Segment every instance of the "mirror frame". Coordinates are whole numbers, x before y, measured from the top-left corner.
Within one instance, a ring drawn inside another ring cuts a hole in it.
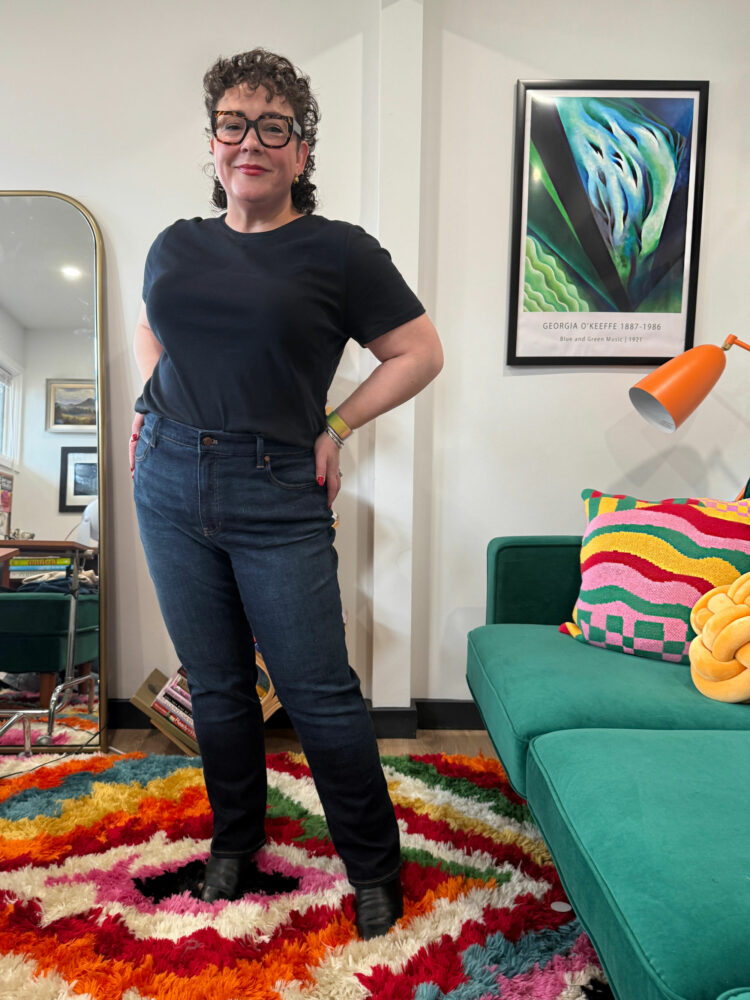
[[[108,480],[106,440],[104,416],[106,412],[106,388],[104,372],[104,243],[99,227],[89,210],[73,197],[59,192],[44,190],[4,190],[0,191],[0,198],[13,197],[51,197],[67,202],[81,213],[89,224],[94,238],[95,270],[95,304],[96,342],[95,365],[98,472],[99,526],[98,568],[99,586],[99,741],[93,745],[73,744],[32,747],[34,753],[72,754],[94,752],[108,752],[108,611],[107,560],[109,517],[107,484]],[[23,746],[2,746],[2,753],[21,753]]]

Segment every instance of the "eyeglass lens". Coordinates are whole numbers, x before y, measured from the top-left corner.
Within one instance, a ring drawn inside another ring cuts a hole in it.
[[[292,131],[292,127],[286,119],[262,115],[257,120],[257,127],[260,139],[263,144],[270,147],[280,147],[288,144]],[[215,119],[215,135],[221,141],[233,144],[239,144],[244,138],[250,126],[249,120],[240,115],[222,114]]]

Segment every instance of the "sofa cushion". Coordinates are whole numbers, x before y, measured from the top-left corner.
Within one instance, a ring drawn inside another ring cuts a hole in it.
[[[701,500],[648,502],[624,495],[606,495],[590,489],[582,493],[588,523],[581,549],[581,588],[568,631],[577,639],[601,647],[655,659],[688,663],[688,649],[694,633],[690,626],[690,611],[700,596],[717,585],[728,584],[750,569],[750,505],[747,501],[727,503],[705,499]]]
[[[28,672],[55,673],[66,668],[70,610],[70,595],[63,594],[31,592],[23,593],[0,594],[0,670],[10,673],[24,673]],[[99,655],[99,594],[81,594],[77,600],[74,665],[97,659]]]
[[[664,663],[657,665],[644,658],[618,656],[593,646],[571,642],[550,625],[501,624],[480,626],[468,634],[467,681],[514,789],[525,796],[527,750],[530,739],[543,733],[580,728],[750,730],[750,707],[706,700],[694,687],[689,672],[682,664]]]
[[[70,616],[70,596],[66,594],[29,592],[0,593],[0,635],[62,635],[67,636]],[[78,597],[76,612],[76,626],[78,630],[99,626],[99,594],[82,594]]]
[[[683,732],[584,730],[548,734],[532,741],[528,764],[528,795],[532,811],[558,867],[569,899],[595,946],[618,1000],[710,1000],[746,997],[750,990],[750,949],[746,938],[750,917],[750,798],[747,794],[747,775],[750,771],[750,734],[735,732]]]

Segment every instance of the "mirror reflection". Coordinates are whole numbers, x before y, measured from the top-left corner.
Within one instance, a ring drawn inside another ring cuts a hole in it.
[[[71,199],[50,193],[0,193],[0,752],[31,746],[32,750],[100,748],[100,677],[99,438],[98,304],[97,299],[101,243],[93,220],[85,209]]]

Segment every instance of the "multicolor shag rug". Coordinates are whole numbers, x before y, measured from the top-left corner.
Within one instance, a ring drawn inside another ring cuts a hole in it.
[[[98,714],[98,699],[95,699],[92,713],[88,712],[88,698],[76,697],[57,715],[51,741],[51,745],[58,746],[81,745],[89,742],[97,735],[100,725]],[[38,695],[24,692],[2,691],[0,695],[0,708],[8,712],[16,708],[32,708],[38,701]],[[0,753],[3,747],[23,747],[24,743],[23,728],[20,722],[0,736]],[[40,737],[46,737],[48,729],[48,710],[40,710],[39,715],[31,718],[31,742],[33,746]],[[8,720],[6,716],[0,719],[0,724]]]
[[[388,935],[363,943],[355,934],[352,891],[330,841],[306,762],[300,754],[269,755],[268,844],[257,858],[264,880],[240,901],[203,904],[191,892],[209,847],[211,821],[198,758],[134,754],[0,759],[0,1000],[141,1000],[449,1000],[573,1000],[611,996],[592,946],[568,906],[552,862],[524,803],[512,792],[499,762],[444,754],[382,758],[402,831],[405,915]]]

